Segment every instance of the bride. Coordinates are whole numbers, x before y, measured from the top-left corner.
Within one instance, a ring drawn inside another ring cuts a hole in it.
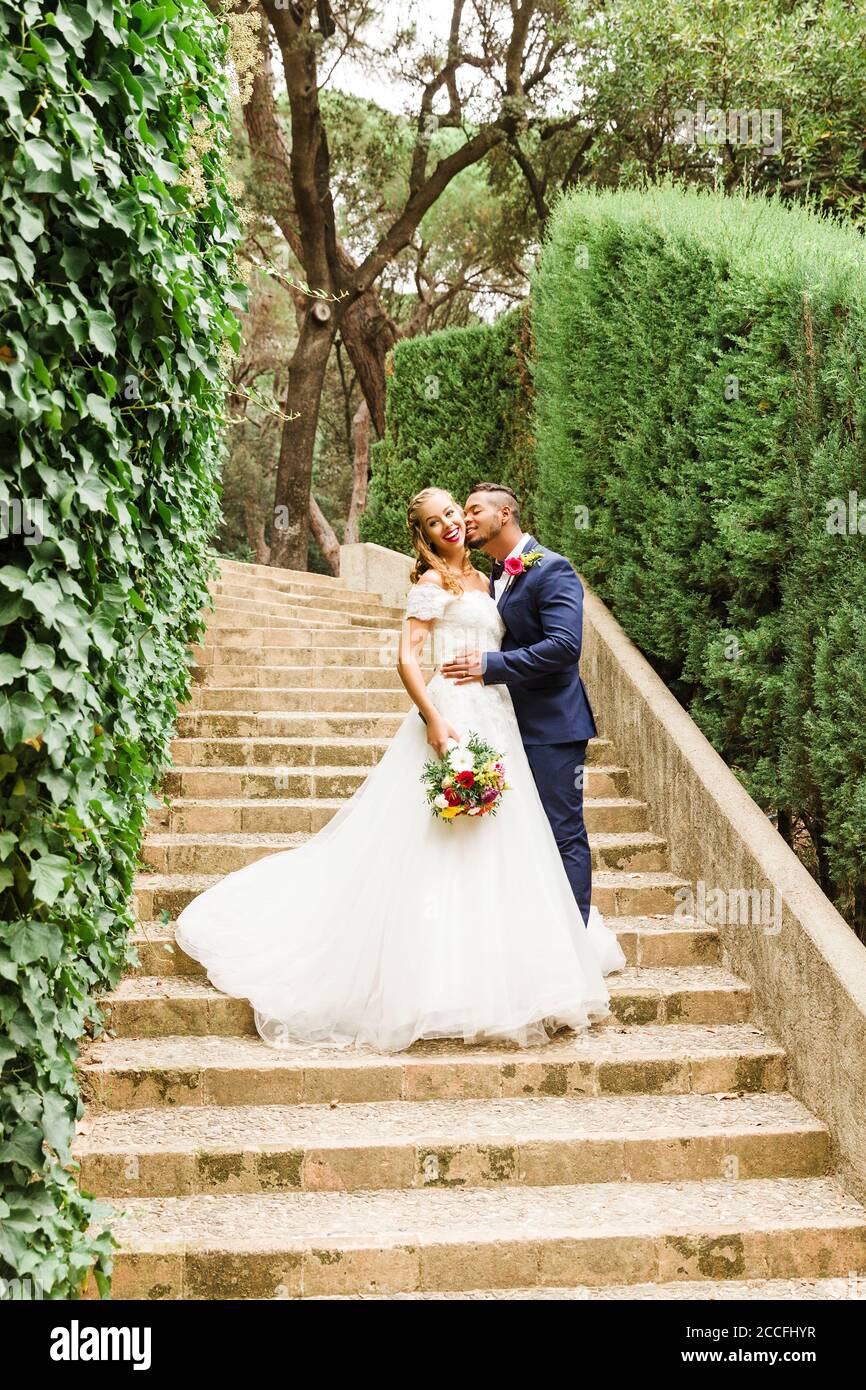
[[[216,989],[251,1002],[259,1035],[274,1048],[307,1044],[366,1045],[392,1053],[421,1038],[508,1039],[523,1045],[543,1043],[563,1025],[579,1030],[611,1013],[603,975],[626,964],[618,942],[593,907],[588,925],[581,917],[522,744],[510,696],[504,685],[458,684],[437,672],[426,685],[419,662],[429,639],[440,662],[466,650],[497,650],[505,628],[485,578],[471,565],[462,511],[447,492],[429,487],[415,497],[407,510],[416,559],[400,643],[399,674],[416,707],[407,715],[381,761],[322,831],[298,849],[273,854],[232,873],[188,904],[177,921],[177,943],[203,966]],[[496,815],[439,820],[432,815],[421,780],[424,762],[475,732],[504,759],[508,786]]]

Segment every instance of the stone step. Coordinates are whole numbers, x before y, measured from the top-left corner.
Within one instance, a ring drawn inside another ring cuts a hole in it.
[[[685,881],[670,873],[600,870],[593,875],[592,902],[605,917],[662,915],[672,914],[678,905],[675,895],[687,887]],[[184,907],[202,892],[216,883],[225,875],[221,872],[205,873],[157,873],[143,872],[136,877],[134,885],[134,906],[138,920],[151,920],[167,913],[172,921]]]
[[[404,615],[404,606],[383,604],[373,596],[345,591],[331,593],[295,585],[281,586],[256,586],[220,580],[209,586],[208,607],[223,605],[245,612],[262,611],[278,612],[289,607],[313,609],[323,612],[402,620]]]
[[[420,1041],[401,1054],[329,1047],[272,1049],[257,1037],[169,1035],[158,1037],[105,1039],[87,1044],[80,1070],[89,1105],[94,1111],[157,1106],[225,1106],[255,1101],[259,1105],[330,1104],[399,1100],[456,1100],[644,1094],[649,1095],[778,1092],[786,1085],[785,1051],[753,1023],[704,1025],[674,1024],[639,1026],[603,1025],[579,1034],[560,1032],[540,1051],[503,1044],[467,1045],[458,1040]]]
[[[288,738],[276,736],[232,738],[226,737],[181,737],[173,740],[171,746],[174,763],[189,766],[277,766],[281,767],[334,765],[362,767],[369,770],[381,759],[388,747],[389,738],[358,735],[331,736],[327,738],[307,735]]]
[[[328,713],[337,710],[383,714],[406,714],[411,708],[411,701],[402,686],[398,689],[313,688],[305,687],[265,688],[195,686],[192,691],[192,699],[185,712],[239,713],[244,715],[309,712],[320,711]]]
[[[370,629],[346,625],[308,623],[303,626],[298,622],[285,629],[242,623],[238,625],[208,627],[202,649],[221,653],[221,659],[227,662],[233,659],[227,654],[237,650],[245,653],[244,660],[249,661],[251,652],[266,652],[275,664],[280,664],[279,653],[297,650],[323,649],[330,652],[344,649],[368,655],[387,650],[389,661],[397,662],[399,632],[388,626]]]
[[[602,1285],[703,1279],[798,1278],[815,1274],[839,1278],[866,1269],[866,1211],[828,1177],[575,1185],[532,1188],[495,1187],[460,1190],[405,1190],[355,1193],[303,1192],[261,1195],[126,1198],[112,1225],[121,1247],[115,1256],[113,1298],[280,1298],[361,1292],[412,1292],[489,1287]]]
[[[107,1025],[116,1037],[153,1037],[177,1034],[243,1036],[255,1033],[252,1009],[247,1001],[222,994],[200,977],[166,974],[160,977],[126,976],[105,999],[110,1021]],[[748,985],[719,966],[628,967],[607,979],[611,1005],[611,1019],[630,1024],[697,1023],[741,1023],[747,1020],[751,994]]]
[[[201,799],[179,797],[152,811],[151,824],[154,830],[183,834],[200,833],[315,833],[326,825],[338,809],[346,803],[340,799],[287,798],[235,799]]]
[[[277,833],[233,834],[229,833],[205,834],[149,833],[142,848],[142,859],[146,868],[160,875],[213,875],[220,877],[272,854],[297,848],[310,841],[310,835],[303,832]]]
[[[176,733],[179,738],[208,739],[280,739],[321,740],[335,737],[374,738],[380,741],[391,740],[405,718],[405,712],[370,712],[345,709],[338,703],[330,710],[283,712],[239,712],[224,710],[181,712],[176,719]]]
[[[355,792],[369,773],[369,766],[283,766],[183,766],[176,762],[163,777],[163,791],[167,796],[198,799],[307,798],[346,798]],[[625,768],[587,766],[584,793],[589,798],[614,798],[626,795],[628,790],[628,773]]]
[[[237,578],[246,583],[263,583],[267,585],[283,583],[300,585],[330,592],[340,592],[353,593],[338,577],[304,570],[294,570],[286,568],[238,561],[219,556],[217,557],[219,573],[223,579]]]
[[[670,966],[719,963],[720,949],[717,928],[684,919],[665,917],[623,917],[610,919],[611,927],[615,932],[629,965]],[[176,946],[174,925],[157,920],[142,921],[129,938],[137,953],[139,964],[132,968],[132,973],[142,975],[204,975],[203,967]]]
[[[142,850],[142,862],[147,869],[163,875],[182,874],[227,874],[274,853],[294,849],[309,841],[310,835],[304,832],[170,832],[155,831],[148,834]],[[667,861],[666,841],[648,832],[630,833],[596,833],[589,836],[593,868],[627,871],[656,872],[664,869]]]
[[[657,1284],[653,1283],[566,1287],[498,1288],[438,1292],[326,1295],[321,1296],[315,1301],[380,1300],[407,1301],[445,1300],[594,1301],[754,1301],[853,1300],[866,1298],[866,1277],[852,1273],[845,1277],[737,1280],[733,1279],[677,1281]],[[697,1350],[706,1352],[710,1345],[717,1351],[719,1345],[708,1341]]]
[[[333,611],[402,619],[404,608],[382,603],[375,597],[347,590],[337,591],[319,589],[311,585],[294,584],[282,585],[257,585],[225,579],[217,581],[208,588],[215,603],[222,603],[247,611],[280,611],[288,605],[312,607],[322,611]]]
[[[255,621],[257,631],[264,628],[276,633],[307,631],[358,629],[395,630],[402,626],[401,620],[383,616],[309,607],[299,604],[286,604],[277,613],[255,607],[253,612],[218,600],[214,608],[206,611],[202,615],[208,623],[208,635],[216,644],[221,640],[223,630],[241,630],[248,622]]]
[[[377,743],[390,741],[404,721],[405,712],[374,712],[345,709],[338,703],[331,710],[269,711],[200,710],[179,712],[176,723],[177,736],[181,739],[230,741],[240,739],[251,741],[266,739],[281,748],[288,739],[306,748],[311,740],[318,742],[334,739],[372,740]],[[609,765],[613,759],[614,750],[610,740],[599,737],[588,741],[585,760],[588,766]]]
[[[219,583],[210,589],[205,613],[233,611],[248,621],[252,614],[295,614],[320,615],[329,619],[364,620],[381,620],[386,623],[402,622],[404,617],[403,608],[385,605],[364,595],[342,594],[329,595],[315,592],[303,592],[294,587],[290,590],[258,590]]]
[[[592,901],[602,914],[609,917],[663,915],[672,914],[681,904],[677,896],[689,888],[687,882],[675,874],[662,871],[626,871],[601,868],[593,874]]]
[[[315,832],[323,827],[345,802],[336,798],[315,800],[302,798],[242,799],[193,799],[180,797],[152,811],[151,825],[154,830],[177,833],[216,832],[274,833]],[[648,808],[645,803],[630,798],[585,798],[584,803],[584,819],[589,833],[600,832],[633,835],[645,832]]]
[[[292,664],[277,665],[273,664],[193,666],[194,690],[206,691],[214,689],[252,691],[260,688],[270,690],[307,688],[311,690],[330,689],[369,691],[399,691],[405,698],[405,691],[396,669],[396,662],[372,665],[355,665],[335,664],[331,669],[324,663],[310,664],[302,652],[298,661]],[[428,667],[423,671],[428,680],[432,669]]]
[[[107,1197],[258,1193],[286,1191],[350,1191],[417,1188],[437,1189],[691,1180],[821,1176],[828,1172],[829,1136],[827,1129],[786,1092],[733,1098],[703,1095],[352,1103],[345,1105],[253,1105],[140,1109],[110,1112],[85,1121],[72,1149],[81,1166],[80,1181],[85,1190]]]
[[[329,717],[321,715],[262,715],[240,716],[229,714],[220,717],[209,715],[180,716],[181,720],[201,722],[192,725],[205,731],[200,733],[187,733],[187,721],[171,745],[175,765],[196,766],[315,766],[328,765],[373,767],[384,755],[392,736],[402,721],[401,716],[376,716],[347,713]],[[587,768],[607,767],[611,749],[606,740],[592,741],[587,748]],[[229,733],[228,724],[241,725],[239,732]],[[322,732],[330,721],[334,726],[333,732]],[[289,728],[291,733],[279,732]]]
[[[214,684],[225,683],[224,671],[233,666],[247,668],[253,663],[265,674],[260,684],[277,684],[271,673],[279,668],[317,666],[327,668],[330,675],[335,676],[338,668],[363,667],[377,665],[396,674],[398,651],[397,634],[389,631],[367,635],[359,630],[328,630],[293,632],[287,642],[282,634],[271,632],[264,641],[257,633],[254,640],[215,644],[211,642],[189,647],[190,659],[196,666],[215,667],[217,674]],[[422,654],[424,664],[430,665],[429,650]],[[339,683],[332,678],[328,684]]]

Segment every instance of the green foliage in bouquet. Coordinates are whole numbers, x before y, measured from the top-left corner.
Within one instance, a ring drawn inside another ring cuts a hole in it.
[[[199,635],[210,567],[207,546],[216,524],[223,385],[221,354],[236,335],[233,253],[237,233],[223,175],[229,127],[225,86],[225,32],[201,0],[165,0],[156,6],[119,0],[38,1],[0,0],[0,517],[4,559],[0,571],[0,1110],[0,1290],[11,1276],[46,1299],[76,1297],[92,1267],[104,1293],[113,1249],[100,1209],[78,1188],[70,1144],[81,1108],[73,1065],[84,1026],[101,1027],[94,993],[116,982],[126,962],[131,890],[152,790],[166,762],[176,703],[188,697],[187,644]]]

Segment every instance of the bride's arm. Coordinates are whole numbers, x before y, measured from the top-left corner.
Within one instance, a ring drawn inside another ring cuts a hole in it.
[[[438,711],[429,696],[420,663],[420,657],[424,644],[432,629],[434,623],[412,617],[405,620],[401,634],[397,670],[405,689],[417,707],[426,725],[427,741],[440,757],[445,751],[450,738],[459,742],[459,736]]]

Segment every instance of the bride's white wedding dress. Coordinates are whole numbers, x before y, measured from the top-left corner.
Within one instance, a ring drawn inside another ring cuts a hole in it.
[[[413,707],[380,762],[325,828],[300,848],[273,854],[230,874],[186,906],[177,922],[177,941],[182,950],[202,963],[217,989],[252,1002],[260,1036],[274,1047],[310,1044],[368,1045],[384,1051],[401,1050],[419,1038],[508,1039],[525,1045],[545,1042],[556,1027],[581,1029],[611,1013],[604,975],[626,964],[620,945],[593,907],[588,928],[579,913],[523,748],[510,696],[504,685],[456,684],[436,672],[427,688],[438,709],[462,736],[477,732],[504,756],[508,786],[496,815],[444,822],[432,816],[421,781],[422,764],[431,756],[423,722]],[[505,628],[493,598],[478,590],[456,596],[426,583],[411,589],[406,615],[434,621],[434,655],[439,662],[466,650],[497,650]]]

